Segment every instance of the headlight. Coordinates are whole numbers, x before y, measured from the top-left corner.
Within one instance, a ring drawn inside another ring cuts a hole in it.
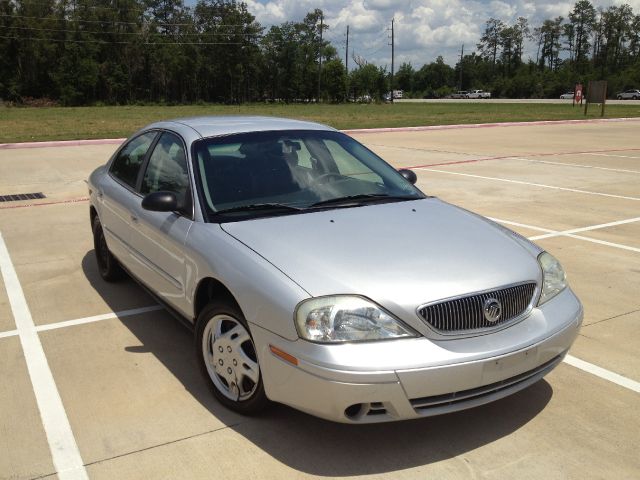
[[[543,252],[538,256],[538,260],[543,272],[543,280],[542,289],[538,305],[541,305],[555,296],[563,290],[567,285],[565,273],[559,261],[549,253]]]
[[[413,332],[390,314],[375,304],[361,297],[344,295],[314,298],[302,302],[297,308],[295,317],[297,329],[300,337],[311,341],[327,343],[333,343],[390,339],[416,336]]]

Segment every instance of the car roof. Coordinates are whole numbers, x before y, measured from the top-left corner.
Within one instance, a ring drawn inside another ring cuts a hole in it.
[[[228,115],[224,116],[201,116],[175,119],[154,123],[147,126],[143,129],[162,128],[174,129],[186,126],[195,131],[203,138],[222,135],[260,131],[285,130],[323,130],[336,131],[331,127],[317,123],[278,117],[258,116]]]

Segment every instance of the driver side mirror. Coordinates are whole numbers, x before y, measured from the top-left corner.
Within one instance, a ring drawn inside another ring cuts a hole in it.
[[[415,172],[411,170],[407,169],[399,169],[398,172],[408,181],[414,186],[417,180],[417,176]]]
[[[160,212],[172,212],[178,210],[178,201],[175,193],[166,191],[158,191],[147,194],[142,201],[142,207],[146,210]]]

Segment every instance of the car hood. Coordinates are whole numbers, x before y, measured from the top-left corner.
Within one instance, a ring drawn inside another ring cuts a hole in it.
[[[434,198],[420,200],[368,205],[228,223],[221,225],[225,231],[266,259],[313,296],[340,294],[356,294],[368,297],[402,318],[416,318],[416,307],[428,302],[531,280],[540,282],[541,272],[536,258],[508,230],[499,228],[484,218]]]

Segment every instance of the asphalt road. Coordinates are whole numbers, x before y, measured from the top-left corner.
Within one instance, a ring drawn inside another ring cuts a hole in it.
[[[572,104],[572,100],[558,99],[511,99],[494,98],[490,99],[397,99],[393,102],[402,103],[493,103],[520,104],[524,103],[537,104]],[[607,100],[605,104],[624,105],[640,105],[640,100]]]

